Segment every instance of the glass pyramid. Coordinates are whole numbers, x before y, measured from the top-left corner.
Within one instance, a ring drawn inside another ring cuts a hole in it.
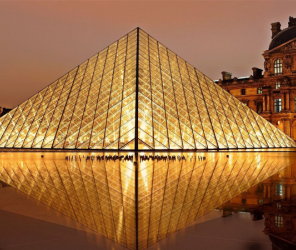
[[[245,151],[207,152],[197,153],[187,152],[175,153],[142,152],[137,156],[137,152],[117,152],[116,156],[125,158],[110,161],[106,160],[110,153],[106,152],[92,153],[79,151],[74,153],[64,152],[32,152],[22,153],[18,152],[0,153],[0,179],[19,190],[116,242],[132,250],[143,250],[194,221],[224,203],[286,167],[296,163],[295,151],[274,153],[272,149],[268,152]],[[167,157],[166,160],[154,160],[150,157]],[[140,157],[148,157],[149,161],[143,161]],[[131,160],[124,160],[128,155]],[[171,159],[176,156],[176,160]]]
[[[11,112],[0,118],[0,148],[68,149],[121,149],[125,150],[182,149],[190,150],[201,149],[271,148],[286,147],[296,147],[295,142],[285,134],[224,90],[203,74],[142,30],[137,28],[78,66],[15,108]]]

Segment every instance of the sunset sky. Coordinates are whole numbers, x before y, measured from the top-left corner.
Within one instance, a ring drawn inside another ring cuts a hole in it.
[[[12,108],[19,104],[61,76],[133,29],[139,27],[151,35],[212,79],[221,79],[221,71],[230,71],[235,77],[249,76],[252,72],[251,67],[263,68],[263,51],[267,49],[271,39],[270,23],[279,21],[282,25],[282,29],[287,27],[289,15],[296,17],[296,1],[243,1],[239,0],[227,1],[139,1],[52,1],[48,0],[30,1],[0,1],[0,106]]]

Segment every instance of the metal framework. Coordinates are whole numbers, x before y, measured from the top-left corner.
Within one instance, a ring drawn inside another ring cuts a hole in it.
[[[176,153],[135,153],[117,152],[117,156],[131,156],[130,160],[117,159],[108,161],[105,153],[70,153],[60,152],[44,153],[41,159],[41,153],[0,153],[0,180],[3,181],[114,241],[132,250],[143,250],[207,213],[234,197],[295,162],[295,152],[280,152],[276,153],[272,152],[213,152],[191,153],[186,152]],[[145,156],[149,161],[143,161],[139,160]]]
[[[7,183],[131,250],[142,250],[188,224],[295,161],[295,152],[275,152],[251,152],[243,149],[280,148],[296,147],[295,142],[281,131],[239,101],[181,58],[142,30],[137,28],[69,72],[18,106],[0,119],[0,148],[10,153],[0,153],[0,180]],[[116,151],[115,160],[107,161],[106,154],[110,151]],[[222,149],[226,151],[193,153],[181,151],[211,150],[217,151]],[[42,154],[14,152],[19,151],[44,150]],[[132,154],[124,160],[117,156]],[[226,149],[242,149],[232,153]],[[145,156],[149,161],[138,160]],[[144,150],[153,151],[149,153],[139,152]],[[169,151],[176,149],[179,153]]]
[[[0,180],[7,183],[131,250],[142,250],[167,236],[285,167],[290,165],[296,160],[293,148],[286,152],[276,151],[268,148],[284,148],[296,147],[295,142],[281,131],[239,101],[181,58],[142,30],[137,28],[69,72],[18,106],[0,119],[0,148],[10,153],[0,152]],[[266,152],[251,152],[243,149],[256,149],[267,148]],[[117,158],[105,155],[110,151],[116,151]],[[215,152],[184,152],[182,151],[212,150]],[[32,153],[33,149],[47,151],[42,153]],[[242,149],[231,152],[226,149]],[[149,153],[139,152],[144,150],[153,151]]]
[[[296,147],[295,142],[281,131],[239,101],[177,55],[143,31],[137,28],[69,72],[18,106],[0,119],[0,148],[45,149],[138,150],[197,150]]]

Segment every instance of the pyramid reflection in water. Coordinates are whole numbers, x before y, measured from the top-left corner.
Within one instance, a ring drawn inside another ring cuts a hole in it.
[[[285,167],[291,165],[295,159],[295,153],[291,152],[249,152],[184,153],[177,153],[169,155],[183,155],[186,160],[160,160],[138,161],[135,165],[136,157],[132,151],[129,155],[133,156],[131,161],[114,161],[98,160],[97,156],[103,156],[103,153],[95,153],[94,158],[87,160],[88,153],[75,153],[72,161],[70,153],[43,153],[45,158],[41,158],[41,153],[0,153],[0,179],[55,209],[63,213],[114,241],[130,249],[144,249],[193,221]],[[65,160],[65,156],[70,156],[70,160]],[[166,156],[168,153],[156,154]],[[126,153],[121,153],[117,155],[126,155]],[[201,156],[206,160],[200,160]]]
[[[179,229],[285,167],[290,165],[295,158],[295,152],[273,152],[271,148],[289,148],[296,147],[295,142],[281,131],[239,101],[181,58],[143,31],[137,28],[63,76],[4,116],[0,118],[0,149],[7,152],[0,153],[0,179],[116,242],[130,249],[144,249]],[[161,155],[154,150],[167,150],[172,152],[160,153],[164,156],[171,153],[176,149],[180,151],[179,155],[186,156],[181,160],[160,160],[140,161],[139,150],[150,150],[151,155]],[[105,155],[96,151],[112,150],[119,155],[131,155],[132,160],[127,161],[121,160],[107,161],[97,157]],[[229,151],[221,152],[221,149],[263,149],[271,151],[263,152],[247,151],[233,152]],[[202,153],[185,153],[181,150],[201,150],[206,150]],[[86,156],[90,156],[91,151],[97,156],[86,161]],[[33,153],[32,150],[41,151],[52,151],[44,153]],[[66,150],[71,151],[71,160],[64,158],[70,155]],[[18,151],[32,151],[22,153]]]
[[[0,118],[0,148],[70,149],[148,149],[187,149],[191,150],[202,149],[265,148],[290,147],[296,147],[295,142],[280,130],[268,122],[170,50],[140,29],[136,29],[131,32],[75,68],[26,101],[21,104],[6,115]]]

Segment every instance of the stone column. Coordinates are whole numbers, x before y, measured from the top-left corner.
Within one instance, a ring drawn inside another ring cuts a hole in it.
[[[291,123],[290,119],[286,119],[285,123],[286,123],[285,129],[285,133],[289,136],[291,136],[291,124],[289,123]]]
[[[290,110],[290,95],[288,90],[282,90],[281,96],[282,100],[282,110],[286,111]]]
[[[286,91],[285,96],[285,98],[286,110],[290,110],[290,97],[288,96],[290,96],[288,91],[287,93]]]
[[[270,114],[271,112],[271,94],[270,89],[263,89],[263,112],[261,113],[266,114]]]
[[[263,111],[266,111],[266,95],[263,95]]]
[[[282,93],[281,95],[281,99],[282,105],[281,103],[282,110],[285,110],[285,93]]]
[[[266,110],[269,111],[270,111],[270,96],[269,95],[265,96],[267,97],[267,105]]]
[[[296,106],[295,103],[295,97],[290,94],[289,93],[290,100],[289,101],[289,105],[290,109],[292,112],[296,112],[295,107]]]

